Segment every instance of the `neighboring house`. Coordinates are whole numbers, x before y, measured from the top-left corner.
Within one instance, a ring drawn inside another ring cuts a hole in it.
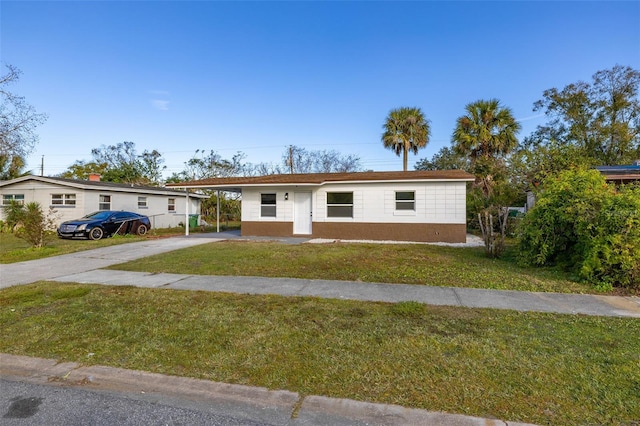
[[[355,240],[384,240],[461,243],[466,241],[466,185],[474,180],[474,176],[459,170],[443,171],[375,172],[273,175],[250,177],[215,178],[167,185],[172,187],[215,190],[242,193],[241,235],[264,236],[307,236],[313,238]]]
[[[599,166],[595,168],[604,176],[606,180],[618,184],[623,184],[635,182],[640,182],[640,160],[636,160],[632,165],[610,166]]]
[[[14,179],[0,182],[1,205],[6,206],[13,200],[23,203],[38,202],[46,212],[49,207],[55,209],[56,223],[78,218],[99,210],[123,210],[135,212],[148,216],[151,221],[152,228],[176,227],[181,223],[188,223],[186,214],[199,214],[201,199],[209,197],[196,194],[189,194],[187,211],[187,200],[185,191],[173,189],[106,182],[101,182],[98,175],[92,175],[91,180],[80,180],[29,175]],[[4,219],[4,209],[0,207],[0,219]]]

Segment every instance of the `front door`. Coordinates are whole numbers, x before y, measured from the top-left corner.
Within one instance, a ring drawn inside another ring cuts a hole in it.
[[[293,234],[310,235],[312,232],[312,194],[309,192],[294,192],[294,215]]]

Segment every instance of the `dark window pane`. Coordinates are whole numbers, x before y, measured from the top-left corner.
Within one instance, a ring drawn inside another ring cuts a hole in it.
[[[409,201],[413,201],[415,198],[415,194],[412,190],[411,192],[396,192],[396,200],[399,201],[405,200]]]
[[[276,206],[274,205],[264,205],[262,206],[261,207],[261,216],[264,217],[276,217]]]
[[[404,201],[406,202],[396,202],[396,210],[414,210],[414,202],[410,201],[408,202]]]
[[[345,193],[337,192],[328,192],[327,195],[327,204],[353,204],[353,192],[343,192]]]
[[[276,194],[261,194],[261,204],[266,205],[264,204],[275,205],[276,203]]]
[[[331,206],[327,206],[327,213],[328,217],[344,217],[349,218],[353,217],[353,206],[333,206],[329,205]]]

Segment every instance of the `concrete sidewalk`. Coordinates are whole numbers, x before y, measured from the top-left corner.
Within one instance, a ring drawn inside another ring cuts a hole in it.
[[[354,300],[392,302],[415,301],[427,304],[480,308],[513,309],[511,310],[640,318],[640,297],[630,297],[528,292],[414,285],[369,283],[358,282],[302,279],[225,276],[211,276],[145,273],[105,270],[101,268],[157,254],[202,244],[238,238],[238,233],[213,233],[182,237],[177,237],[118,245],[32,261],[0,265],[0,288],[43,280],[89,283],[111,285],[132,285],[142,287],[227,292],[251,294],[277,294],[287,296],[306,296]],[[292,244],[298,244],[307,240],[297,238],[283,241]]]
[[[640,298],[630,297],[544,293],[447,287],[438,287],[415,285],[370,283],[342,281],[231,276],[212,276],[116,271],[115,270],[95,270],[86,272],[58,277],[52,280],[63,282],[74,282],[113,285],[132,285],[140,287],[239,293],[244,294],[274,294],[286,296],[301,296],[381,302],[391,302],[414,301],[427,304],[476,308],[488,308],[571,314],[630,317],[640,318]]]

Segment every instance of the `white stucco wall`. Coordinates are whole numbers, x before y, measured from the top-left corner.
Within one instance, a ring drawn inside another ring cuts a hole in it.
[[[294,192],[312,192],[313,222],[354,222],[377,223],[417,223],[460,224],[466,223],[466,182],[446,182],[436,181],[420,183],[365,183],[327,184],[320,187],[277,187],[243,188],[242,193],[242,221],[264,221],[293,222],[293,204]],[[353,192],[353,218],[327,218],[326,197],[327,192]],[[395,210],[395,195],[396,191],[415,191],[415,211]],[[276,193],[276,217],[260,217],[260,193]],[[285,193],[288,193],[288,200],[285,200]]]

